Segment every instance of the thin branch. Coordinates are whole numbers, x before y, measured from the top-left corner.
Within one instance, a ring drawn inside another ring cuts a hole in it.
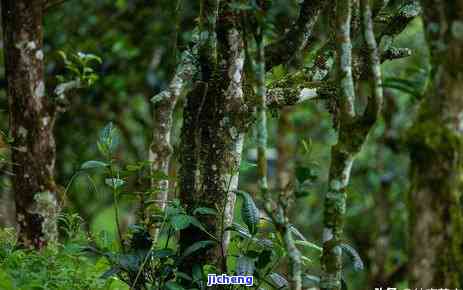
[[[266,69],[269,70],[275,66],[286,63],[293,57],[295,53],[306,47],[312,38],[312,32],[320,13],[329,1],[323,0],[304,0],[301,4],[299,16],[295,23],[293,25],[291,29],[287,31],[281,39],[269,45],[265,48],[266,62]]]
[[[418,0],[407,0],[396,8],[388,15],[378,15],[373,20],[375,28],[375,38],[377,43],[391,41],[393,37],[401,33],[413,19],[414,19],[422,12]],[[316,55],[314,64],[310,68],[306,69],[306,73],[313,81],[321,81],[328,77],[334,63],[335,39],[331,38],[319,50]],[[397,48],[390,45],[384,45],[384,50],[380,52],[382,62],[411,56],[411,50],[407,48]],[[353,60],[354,67],[353,72],[355,76],[359,75],[362,76],[366,75],[365,70],[367,61],[361,53],[354,53],[355,58]],[[360,46],[357,50],[364,51],[366,47]],[[357,42],[358,38],[352,42]]]
[[[350,36],[351,32],[352,1],[340,0],[336,0],[336,34],[337,68],[338,94],[339,125],[334,126],[338,127],[339,134],[337,144],[332,147],[328,190],[325,195],[324,206],[323,254],[321,261],[322,267],[322,274],[320,284],[322,290],[341,290],[342,264],[342,250],[339,245],[342,238],[343,226],[346,210],[346,203],[347,195],[345,190],[349,182],[350,175],[355,153],[349,145],[349,134],[356,134],[350,130],[355,119],[355,110],[354,106],[355,98],[355,91],[352,70],[352,45]]]
[[[47,0],[49,1],[45,1],[43,5],[43,9],[46,11],[50,9],[65,3],[66,1],[70,1],[68,0]]]
[[[354,103],[355,99],[355,91],[352,70],[352,45],[350,33],[351,29],[352,10],[351,1],[337,1],[337,8],[336,22],[337,26],[336,35],[337,59],[338,67],[337,75],[339,84],[339,94],[341,118],[347,121],[353,119],[355,115]]]
[[[411,56],[412,52],[411,49],[407,48],[388,47],[390,48],[388,48],[381,52],[381,63],[386,62],[384,61],[399,59]]]
[[[273,88],[269,90],[266,98],[267,106],[270,108],[281,108],[286,106],[295,105],[301,103],[305,101],[319,98],[318,88],[308,88],[304,87],[300,88],[281,88]]]
[[[381,68],[381,61],[377,46],[373,28],[372,13],[369,0],[361,0],[362,21],[363,27],[363,33],[366,45],[368,49],[369,63],[369,67],[371,71],[372,85],[373,96],[368,100],[367,108],[364,113],[364,118],[370,123],[375,123],[375,122],[379,116],[381,110],[383,99],[383,92]]]
[[[174,75],[167,88],[156,95],[150,100],[155,104],[167,101],[170,102],[179,97],[183,94],[191,82],[198,69],[195,63],[193,52],[185,49],[181,56],[181,60],[176,70]]]
[[[265,50],[263,41],[264,39],[262,25],[256,38],[257,53],[256,62],[256,73],[257,87],[256,91],[257,103],[257,120],[256,133],[258,157],[257,159],[259,184],[260,190],[263,195],[267,194],[268,189],[267,172],[267,143],[268,139],[267,132],[267,118],[266,113],[267,109],[266,98],[265,69]]]

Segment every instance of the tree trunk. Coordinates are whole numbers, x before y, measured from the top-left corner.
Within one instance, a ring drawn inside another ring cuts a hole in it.
[[[410,148],[411,166],[410,176],[412,184],[409,197],[410,223],[410,247],[409,270],[410,286],[429,287],[461,288],[463,279],[463,220],[461,207],[463,136],[463,69],[461,65],[463,61],[463,1],[448,1],[426,0],[421,2],[424,10],[423,21],[431,56],[432,72],[432,79],[414,124],[410,130],[408,138]]]
[[[209,217],[199,218],[209,233],[214,234],[219,241],[219,246],[203,251],[193,257],[187,257],[182,265],[183,271],[190,272],[192,264],[214,264],[225,270],[225,258],[227,242],[223,230],[232,221],[235,195],[233,191],[237,189],[238,181],[238,173],[246,123],[248,112],[244,104],[242,87],[244,55],[242,39],[235,22],[235,15],[220,15],[217,25],[216,33],[209,33],[209,38],[213,38],[217,35],[216,41],[209,39],[206,44],[207,48],[201,50],[201,65],[202,81],[198,82],[193,90],[187,97],[181,139],[180,199],[190,213],[197,207],[207,207],[217,209],[223,214],[214,219]],[[195,228],[188,228],[180,233],[180,246],[183,250],[197,241],[212,239],[206,233],[199,231]],[[210,22],[206,24],[208,31],[216,26],[212,22],[214,17],[204,17]],[[206,5],[203,9],[203,13],[214,15],[213,9]],[[216,54],[213,49],[218,49]]]
[[[187,50],[182,55],[181,60],[167,89],[155,96],[151,101],[154,102],[153,119],[153,138],[149,152],[149,160],[151,164],[151,169],[152,173],[161,172],[169,177],[169,171],[171,156],[173,151],[170,139],[172,131],[174,110],[178,99],[186,90],[193,77],[196,72],[196,67],[194,66],[191,53]],[[164,179],[161,180],[153,178],[151,182],[151,187],[155,194],[155,199],[161,212],[165,210],[168,199],[169,185],[169,181]],[[159,233],[159,227],[154,230],[154,240],[157,240]]]
[[[336,32],[337,60],[338,68],[337,73],[339,101],[337,105],[339,110],[338,141],[331,149],[331,161],[329,174],[328,187],[324,202],[324,218],[322,267],[321,290],[340,290],[342,286],[342,250],[341,245],[343,237],[344,223],[346,211],[347,187],[349,185],[351,169],[356,155],[361,149],[366,140],[369,132],[375,123],[381,111],[383,97],[379,54],[374,34],[372,15],[369,0],[360,1],[363,36],[368,54],[368,66],[372,82],[371,88],[372,96],[368,100],[366,107],[362,115],[356,116],[355,105],[356,94],[352,68],[352,53],[351,30],[352,11],[356,1],[337,0],[336,5]]]
[[[55,141],[53,136],[54,114],[51,104],[45,95],[43,43],[43,28],[42,24],[43,8],[43,0],[2,0],[2,13],[5,45],[5,58],[10,114],[10,128],[14,141],[12,145],[12,157],[14,177],[12,179],[16,205],[16,213],[19,230],[19,243],[26,247],[40,248],[57,238],[56,219],[57,210],[56,189],[53,175],[55,163]]]

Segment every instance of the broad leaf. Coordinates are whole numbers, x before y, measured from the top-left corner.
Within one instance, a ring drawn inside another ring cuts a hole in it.
[[[184,290],[184,289],[181,285],[176,282],[172,281],[170,281],[165,284],[165,288],[168,290]]]
[[[246,256],[239,256],[236,261],[236,271],[237,275],[251,275],[254,273],[255,269],[255,264],[254,259],[252,259]]]
[[[209,240],[205,240],[203,241],[199,241],[193,244],[186,248],[182,256],[185,257],[190,255],[195,252],[199,250],[213,245],[217,243],[216,242]]]
[[[161,249],[152,251],[151,256],[152,258],[156,259],[160,259],[170,257],[175,255],[175,253],[172,249],[166,248],[168,249]]]
[[[295,244],[298,245],[308,248],[313,249],[321,253],[322,253],[323,250],[322,247],[319,246],[311,242],[303,240],[297,240],[296,239]]]
[[[107,279],[113,276],[118,274],[122,270],[118,267],[113,267],[111,268],[107,271],[101,275],[100,279]]]
[[[196,208],[193,212],[194,215],[198,214],[207,215],[217,215],[217,211],[215,209],[206,207],[198,207],[200,208]]]
[[[350,256],[353,262],[354,270],[359,271],[363,270],[364,269],[364,265],[363,261],[360,256],[358,252],[351,246],[345,243],[341,243],[340,245],[342,248],[344,253],[345,253],[349,256]]]
[[[91,160],[92,161],[87,161],[82,164],[81,169],[89,169],[100,168],[110,166],[106,163],[101,161]]]
[[[259,211],[255,203],[250,194],[247,193],[242,191],[237,191],[237,195],[238,194],[242,197],[243,201],[242,207],[241,210],[241,216],[244,222],[247,226],[249,230],[249,232],[253,235],[257,233],[257,228],[259,221],[260,216]]]
[[[171,223],[173,227],[176,231],[179,231],[184,229],[188,227],[191,223],[191,217],[185,214],[178,214],[171,217]]]
[[[246,172],[252,169],[253,168],[257,167],[258,166],[254,163],[251,163],[247,161],[243,160],[242,162],[241,160],[240,167],[240,171],[242,172]]]
[[[273,282],[278,289],[281,289],[289,286],[289,284],[286,278],[281,275],[277,273],[273,272],[274,273],[269,274],[269,276],[271,280],[271,282]]]
[[[112,122],[111,122],[103,128],[100,132],[100,134],[98,142],[98,147],[100,151],[103,155],[108,155],[114,152],[115,148],[116,149],[120,142],[120,137],[116,127],[115,128]]]

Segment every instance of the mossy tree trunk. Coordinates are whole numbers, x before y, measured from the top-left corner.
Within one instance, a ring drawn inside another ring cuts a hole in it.
[[[214,1],[204,1],[202,5],[201,28],[208,31],[208,39],[202,40],[200,50],[200,63],[201,80],[196,82],[195,88],[188,94],[184,114],[181,142],[180,197],[190,214],[196,207],[206,207],[218,209],[221,214],[215,218],[205,217],[200,220],[209,232],[215,235],[219,241],[218,246],[201,252],[193,257],[187,257],[182,265],[185,271],[190,272],[192,264],[215,264],[222,268],[225,268],[226,241],[222,241],[224,227],[232,221],[235,196],[233,192],[238,186],[238,173],[244,136],[244,132],[247,127],[247,107],[244,103],[242,84],[244,57],[243,43],[235,15],[228,8],[229,1],[222,1],[219,10],[218,3],[209,3]],[[198,241],[212,239],[205,233],[200,231],[196,228],[188,228],[180,233],[180,246],[183,250]]]
[[[10,128],[13,139],[12,150],[13,176],[12,180],[16,206],[16,215],[19,228],[19,243],[26,247],[41,248],[51,241],[55,240],[57,235],[56,226],[56,215],[57,211],[56,188],[54,180],[55,154],[55,142],[53,134],[54,118],[54,110],[52,104],[45,94],[44,69],[43,36],[42,18],[44,2],[40,0],[3,0],[1,4],[5,45],[5,57],[7,84],[7,93],[9,101],[10,115]]]
[[[209,232],[216,235],[220,246],[199,252],[195,257],[187,257],[182,265],[182,271],[190,272],[193,264],[214,264],[225,270],[225,259],[229,235],[223,233],[224,228],[232,221],[235,196],[233,191],[238,186],[238,173],[244,136],[253,118],[253,113],[260,108],[260,125],[262,122],[266,107],[277,108],[298,103],[312,98],[317,95],[317,89],[309,89],[288,94],[278,88],[273,94],[267,94],[261,90],[257,96],[247,90],[245,96],[243,92],[244,73],[243,69],[245,57],[243,44],[244,30],[237,11],[230,9],[231,0],[202,0],[199,27],[198,80],[194,81],[193,88],[187,95],[183,118],[183,125],[181,135],[179,180],[181,201],[190,213],[197,207],[219,208],[220,214],[217,219],[205,218],[201,220]],[[312,1],[306,0],[300,3],[301,10],[298,19],[290,28],[293,34],[286,34],[276,42],[260,48],[261,63],[260,74],[262,84],[264,69],[268,71],[275,65],[284,64],[299,50],[307,46],[310,41],[310,35],[320,11],[330,1],[322,0]],[[180,246],[182,250],[198,241],[212,239],[209,235],[191,226],[180,233]],[[265,145],[262,141],[260,153],[264,153]],[[270,56],[265,61],[265,67],[263,61],[263,54]],[[265,179],[261,184],[265,186]]]
[[[424,12],[423,22],[431,57],[432,70],[430,83],[414,124],[410,130],[408,137],[411,161],[410,177],[412,185],[409,196],[410,222],[410,248],[409,270],[410,286],[429,287],[461,288],[463,279],[463,218],[461,208],[463,133],[463,1],[449,1],[423,0],[422,5]]]
[[[372,95],[369,99],[363,114],[357,116],[355,107],[356,93],[352,67],[352,48],[351,33],[352,13],[355,1],[337,0],[336,5],[336,30],[337,70],[338,94],[337,111],[339,115],[335,115],[336,126],[338,131],[338,143],[331,148],[331,160],[328,184],[328,190],[325,196],[324,207],[323,249],[322,264],[322,274],[320,288],[324,290],[339,290],[343,287],[341,283],[342,275],[342,249],[340,245],[342,241],[346,209],[347,189],[350,179],[350,173],[356,155],[361,149],[370,131],[380,114],[383,96],[381,80],[380,59],[375,38],[373,27],[372,13],[369,0],[361,0],[360,5],[362,24],[363,38],[368,52],[367,56]]]

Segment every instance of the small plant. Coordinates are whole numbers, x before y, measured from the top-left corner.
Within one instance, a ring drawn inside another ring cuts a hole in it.
[[[67,106],[69,102],[68,97],[69,93],[79,89],[93,86],[99,77],[92,66],[93,63],[102,64],[102,59],[96,55],[79,52],[71,54],[66,54],[63,50],[58,52],[62,59],[67,73],[64,75],[58,75],[57,78],[58,84],[54,91],[56,97],[55,102],[62,107]]]
[[[131,289],[139,290],[152,289],[178,290],[189,284],[189,289],[206,289],[207,274],[220,274],[214,265],[193,265],[191,273],[185,273],[180,271],[183,260],[190,255],[195,255],[198,251],[221,246],[222,237],[218,237],[213,233],[209,233],[200,221],[202,215],[221,217],[219,209],[199,207],[188,213],[177,198],[169,201],[164,211],[158,210],[156,201],[150,199],[152,190],[132,193],[127,189],[132,176],[148,178],[168,179],[164,174],[145,170],[148,164],[143,161],[123,166],[116,157],[116,151],[120,141],[118,129],[110,122],[100,132],[97,147],[103,159],[86,161],[81,165],[81,170],[85,171],[101,169],[106,186],[112,194],[115,211],[114,216],[117,226],[118,240],[114,241],[104,236],[91,238],[83,250],[99,260],[104,259],[106,267],[99,277],[109,283],[114,280],[121,281]],[[289,210],[293,201],[298,198],[306,196],[309,189],[317,177],[314,166],[298,166],[295,173],[294,190],[289,186],[278,194],[267,193],[264,197],[264,212],[259,209],[250,193],[242,191],[235,191],[242,201],[240,213],[244,226],[237,222],[220,231],[222,235],[226,232],[233,233],[226,259],[226,272],[230,275],[253,275],[254,279],[253,289],[293,289],[296,284],[304,288],[319,287],[320,277],[312,273],[318,273],[323,259],[322,247],[306,239],[301,233],[289,220]],[[136,224],[130,225],[128,233],[123,236],[119,221],[119,209],[120,197],[134,194],[138,203],[138,220]],[[176,243],[177,234],[189,227],[194,227],[199,231],[204,232],[208,239],[196,242],[185,249],[180,249]],[[77,241],[81,221],[77,215],[67,214],[60,218],[61,230],[68,239]],[[333,246],[340,246],[353,260],[355,269],[363,269],[363,264],[357,252],[345,242]],[[311,143],[303,142],[307,164],[317,165],[310,162]],[[154,241],[151,234],[152,228],[157,228],[164,236]],[[286,265],[290,268],[287,276],[276,271]],[[223,286],[224,289],[241,289],[236,286]]]

